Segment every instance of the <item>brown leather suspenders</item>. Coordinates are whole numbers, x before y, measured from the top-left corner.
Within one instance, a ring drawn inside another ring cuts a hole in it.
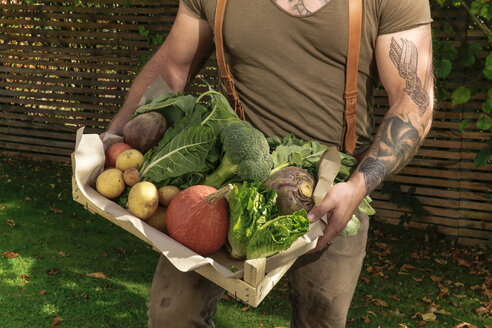
[[[230,67],[226,64],[224,55],[223,38],[222,28],[225,11],[227,0],[218,0],[217,3],[215,17],[215,38],[216,56],[219,70],[221,78],[225,86],[227,94],[229,98],[234,104],[234,109],[237,115],[243,120],[245,119],[244,109],[243,109],[237,93],[235,89],[234,79],[230,71]]]
[[[359,60],[362,23],[362,0],[349,0],[349,23],[348,44],[348,48],[346,70],[346,77],[344,97],[345,101],[344,119],[342,137],[342,149],[350,154],[354,154],[356,142],[356,119],[357,89],[357,83]]]
[[[357,93],[357,80],[359,59],[362,22],[362,0],[348,0],[349,4],[349,29],[348,48],[346,68],[346,76],[344,97],[345,101],[345,107],[343,119],[343,128],[341,146],[343,150],[351,154],[355,153],[356,137],[356,115]],[[223,21],[227,0],[217,0],[217,4],[215,16],[215,41],[217,62],[221,78],[225,86],[228,97],[234,104],[235,111],[241,119],[245,119],[244,109],[243,109],[234,85],[234,79],[230,71],[230,67],[225,63],[222,29]]]

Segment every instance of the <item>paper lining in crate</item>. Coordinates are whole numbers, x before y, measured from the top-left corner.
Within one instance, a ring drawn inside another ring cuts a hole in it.
[[[310,225],[310,231],[305,235],[297,239],[290,248],[267,259],[263,258],[251,260],[236,260],[229,257],[226,250],[222,249],[215,253],[206,257],[201,256],[131,214],[127,209],[99,194],[95,189],[95,182],[98,175],[103,171],[105,159],[103,144],[98,134],[83,134],[84,128],[80,128],[77,132],[75,151],[72,155],[72,163],[73,173],[72,184],[73,199],[84,206],[88,211],[98,214],[131,233],[151,245],[157,251],[165,255],[175,267],[183,272],[194,271],[198,273],[222,287],[237,298],[250,305],[256,307],[288,270],[299,256],[314,248],[318,237],[322,235],[325,222],[319,221]],[[336,148],[329,148],[325,153],[319,170],[320,177],[314,192],[315,203],[319,203],[330,187],[340,167],[340,157]]]

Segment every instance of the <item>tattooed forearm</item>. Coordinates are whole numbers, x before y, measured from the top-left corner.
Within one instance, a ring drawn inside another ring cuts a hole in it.
[[[423,127],[419,129],[413,125],[411,121],[406,117],[402,115],[389,117],[384,120],[374,142],[374,146],[366,159],[364,159],[358,170],[363,174],[367,193],[369,193],[373,190],[389,175],[402,169],[419,148],[422,139]]]
[[[410,96],[413,101],[419,108],[420,116],[423,116],[429,105],[429,96],[426,92],[427,77],[425,78],[424,87],[417,75],[418,61],[418,53],[416,45],[412,42],[406,39],[401,39],[403,45],[399,45],[394,38],[392,38],[390,48],[389,55],[392,61],[397,68],[401,77],[405,80],[406,84],[404,91]]]

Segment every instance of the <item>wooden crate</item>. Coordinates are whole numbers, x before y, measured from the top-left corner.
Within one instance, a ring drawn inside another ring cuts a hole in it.
[[[295,258],[280,266],[267,272],[267,262],[265,258],[260,259],[248,260],[244,261],[244,273],[242,278],[226,278],[210,265],[203,266],[195,270],[195,271],[226,290],[236,298],[253,307],[257,307],[265,297],[281,279],[297,259]],[[124,229],[152,246],[158,253],[162,252],[156,248],[149,239],[133,226],[132,222],[119,220],[112,215],[99,208],[94,204],[81,192],[74,175],[72,177],[72,194],[75,201],[83,205],[85,209],[94,214],[97,214],[101,216]],[[74,156],[72,153],[72,162],[73,172],[75,172],[75,163]]]

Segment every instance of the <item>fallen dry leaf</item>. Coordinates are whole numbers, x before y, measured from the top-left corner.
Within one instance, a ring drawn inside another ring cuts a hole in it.
[[[407,316],[403,313],[401,313],[399,309],[394,309],[396,310],[388,310],[388,314],[389,313],[396,316],[400,317],[404,317]]]
[[[412,265],[408,264],[404,264],[400,269],[400,271],[406,271],[411,269],[415,269],[416,268]]]
[[[438,295],[439,298],[443,298],[443,296],[447,295],[449,293],[449,289],[448,288],[443,286],[444,285],[439,284],[440,291],[441,291]]]
[[[59,251],[58,254],[60,257],[65,257],[66,255],[63,251]]]
[[[3,257],[8,259],[13,258],[15,258],[19,256],[19,254],[14,252],[7,251],[3,253]]]
[[[63,213],[63,210],[55,208],[56,207],[50,206],[49,205],[49,210],[56,214]]]
[[[428,323],[427,322],[422,320],[417,322],[417,326],[424,326]]]
[[[382,249],[386,249],[387,248],[387,244],[380,242],[375,242],[375,244],[378,248]]]
[[[423,301],[426,303],[431,304],[435,303],[433,301],[433,300],[428,297],[423,297],[422,300]]]
[[[471,267],[471,264],[470,264],[464,260],[462,259],[458,259],[457,263],[459,266],[463,266],[469,268]]]
[[[432,274],[429,278],[434,282],[438,282],[442,281],[442,277],[437,276],[433,275]]]
[[[9,220],[6,221],[7,225],[8,225],[12,228],[15,228],[18,224],[14,221],[9,219]]]
[[[446,260],[442,259],[435,259],[435,263],[436,262],[440,264],[444,265],[448,263]]]
[[[433,313],[426,313],[421,315],[422,319],[423,320],[427,322],[434,322],[436,319],[437,318],[435,314]]]
[[[368,315],[365,315],[363,318],[363,322],[367,324],[371,323],[371,320]]]
[[[28,284],[30,283],[27,279],[31,278],[30,277],[30,276],[26,274],[22,274],[22,277],[25,283]]]
[[[57,268],[54,268],[47,270],[47,273],[50,275],[56,275],[61,272],[61,270]]]
[[[452,327],[454,328],[478,328],[478,327],[472,324],[465,322],[463,322],[458,324],[454,326]]]
[[[44,295],[46,294],[46,289],[45,291],[44,289],[40,291],[39,294]]]
[[[476,308],[475,311],[478,315],[485,315],[489,313],[490,311],[487,307],[483,306]]]
[[[443,309],[439,309],[435,311],[436,314],[445,315],[451,315],[451,313],[446,311]]]
[[[110,280],[109,279],[103,272],[95,272],[93,273],[88,274],[86,275],[92,277],[97,278]]]
[[[250,309],[250,305],[246,305],[248,306],[244,306],[241,310],[243,312],[244,312]]]
[[[387,301],[386,303],[385,301],[380,299],[374,299],[376,298],[372,299],[371,298],[371,302],[378,306],[388,307]]]
[[[435,313],[438,309],[438,307],[434,304],[430,304],[427,309],[427,313]]]
[[[59,323],[63,321],[63,319],[57,316],[55,317],[54,317],[53,321],[50,326],[50,328],[56,328],[56,327]]]

